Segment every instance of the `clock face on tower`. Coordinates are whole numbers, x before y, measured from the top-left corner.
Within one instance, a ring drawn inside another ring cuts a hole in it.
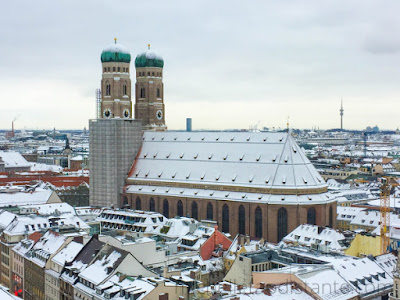
[[[109,109],[105,109],[103,112],[103,116],[106,118],[110,118],[112,113],[111,114],[111,110]]]
[[[159,109],[156,113],[156,116],[158,120],[161,120],[163,116],[163,112],[160,110]]]
[[[130,111],[128,109],[124,109],[123,114],[124,118],[129,118],[130,116]]]

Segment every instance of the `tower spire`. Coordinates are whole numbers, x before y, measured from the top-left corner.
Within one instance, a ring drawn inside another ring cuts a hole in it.
[[[341,124],[340,122],[341,126],[341,130],[343,130],[343,116],[344,112],[343,105],[343,100],[341,97],[341,106],[340,110]]]
[[[115,36],[114,41],[116,45],[117,42],[117,38]]]
[[[148,46],[148,50],[150,50],[150,44],[146,45]]]

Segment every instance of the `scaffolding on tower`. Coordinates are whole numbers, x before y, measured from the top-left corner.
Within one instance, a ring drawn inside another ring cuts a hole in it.
[[[97,119],[101,117],[101,89],[97,88],[99,89],[96,89],[96,117]]]

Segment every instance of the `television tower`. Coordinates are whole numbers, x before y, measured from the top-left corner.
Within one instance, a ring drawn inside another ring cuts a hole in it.
[[[344,112],[343,105],[343,100],[341,100],[340,116],[341,118],[341,130],[343,130],[343,116]]]

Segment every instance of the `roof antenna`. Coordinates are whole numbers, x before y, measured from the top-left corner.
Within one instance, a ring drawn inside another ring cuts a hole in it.
[[[114,39],[116,45],[117,41],[117,38],[116,37]]]
[[[148,50],[150,50],[150,44],[146,45],[148,46]]]

